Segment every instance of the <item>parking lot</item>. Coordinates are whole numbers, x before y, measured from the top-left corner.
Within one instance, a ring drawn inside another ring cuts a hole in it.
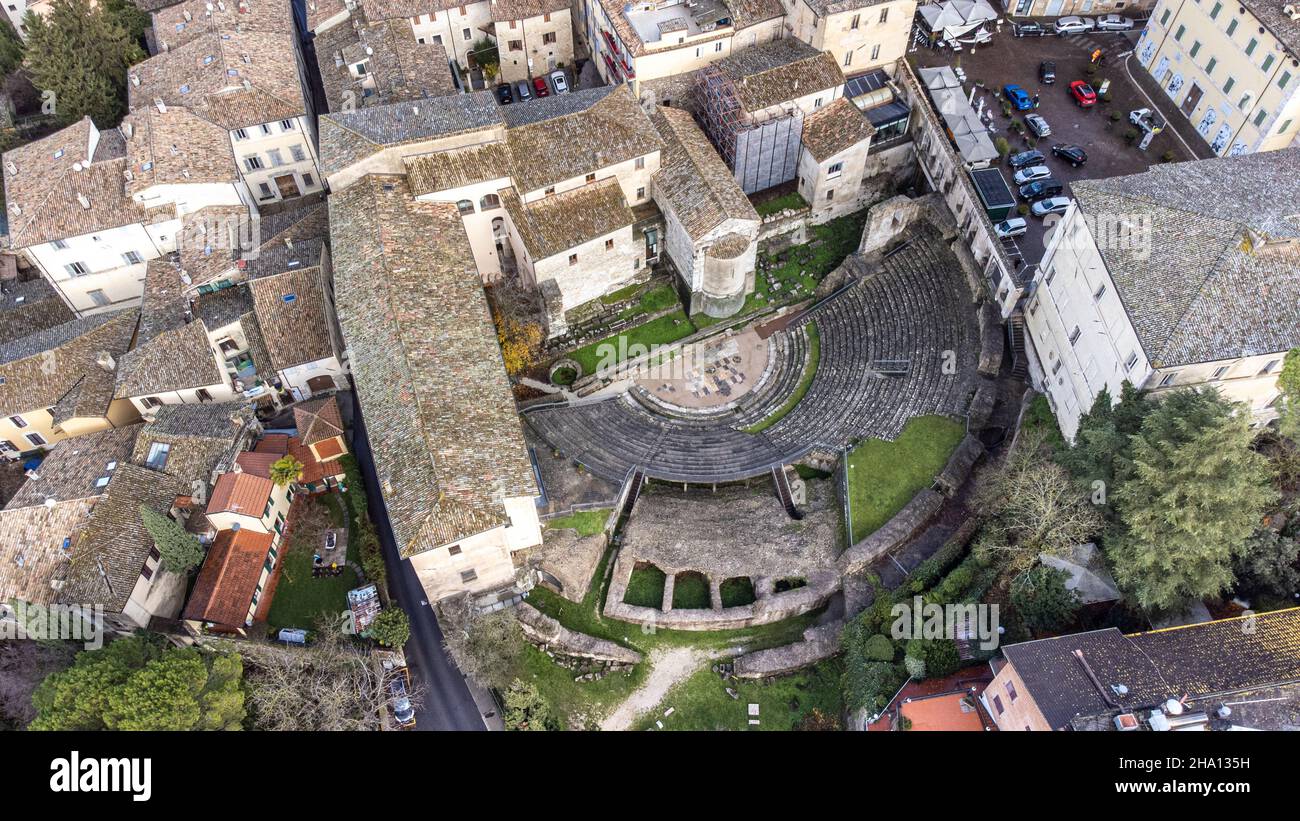
[[[553,71],[524,80],[507,83],[498,82],[491,87],[495,94],[498,104],[507,104],[523,102],[530,102],[539,98],[539,93],[535,85],[536,79],[541,79],[546,89],[546,96],[553,96],[557,93],[555,84],[552,75],[558,73],[563,75],[567,84],[566,90],[559,93],[567,93],[577,89],[574,73],[567,68],[558,68]],[[520,99],[519,88],[520,83],[526,83],[528,87],[529,97]],[[503,100],[501,88],[504,84],[510,87],[510,98],[508,103]]]
[[[1107,32],[1063,36],[1013,37],[1010,24],[1004,24],[992,42],[957,54],[948,49],[919,48],[908,56],[916,67],[961,66],[967,78],[964,88],[969,92],[973,84],[984,84],[975,91],[974,106],[983,96],[985,109],[993,112],[993,138],[1006,137],[1012,154],[1030,149],[1031,138],[1007,130],[1012,119],[1022,120],[1025,114],[1036,113],[1047,120],[1052,134],[1036,142],[1053,177],[1066,184],[1064,194],[1070,196],[1070,183],[1076,180],[1139,173],[1170,152],[1177,161],[1193,158],[1169,127],[1157,135],[1145,152],[1125,140],[1129,111],[1151,105],[1126,73],[1121,54],[1131,51],[1141,26],[1128,34]],[[1081,109],[1070,95],[1069,85],[1072,80],[1087,80],[1097,89],[1105,78],[1110,80],[1111,102],[1100,99],[1094,107]],[[1028,215],[1029,231],[1017,240],[1027,265],[1037,264],[1045,250],[1043,221]],[[1007,84],[1018,84],[1031,96],[1039,94],[1038,109],[1003,116],[1001,88]],[[1077,169],[1050,154],[1053,144],[1080,145],[1088,155],[1088,162]],[[1039,65],[1047,59],[1056,63],[1056,83],[1047,86],[1039,83]],[[1100,47],[1105,57],[1095,78],[1086,73],[1092,52]],[[1008,185],[1015,189],[1011,171],[1004,162],[1002,166]],[[1172,114],[1170,101],[1157,99],[1162,108]],[[1130,63],[1131,71],[1142,71],[1135,58]],[[1111,112],[1120,112],[1121,120],[1111,121]]]

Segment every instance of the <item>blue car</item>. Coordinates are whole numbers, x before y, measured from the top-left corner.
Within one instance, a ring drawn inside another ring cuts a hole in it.
[[[1003,87],[1003,93],[1007,100],[1009,100],[1017,111],[1025,111],[1033,108],[1032,100],[1030,96],[1021,86],[1010,84]]]

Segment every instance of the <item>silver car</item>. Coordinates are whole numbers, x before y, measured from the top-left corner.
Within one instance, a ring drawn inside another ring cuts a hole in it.
[[[1057,34],[1070,34],[1081,33],[1093,30],[1096,24],[1094,20],[1090,18],[1075,16],[1066,16],[1058,19],[1055,24],[1054,27]]]
[[[1068,209],[1072,201],[1069,197],[1061,196],[1055,196],[1035,202],[1031,207],[1031,213],[1037,217],[1044,217],[1050,214],[1064,214]]]
[[[1037,165],[1017,171],[1014,177],[1014,184],[1020,185],[1040,179],[1044,179],[1051,176],[1051,171],[1046,165]]]
[[[567,78],[563,70],[557,69],[549,75],[555,94],[561,94],[568,93],[570,89],[568,85]]]
[[[1134,20],[1117,14],[1107,14],[1097,18],[1096,27],[1097,31],[1126,31],[1134,28]]]
[[[1042,116],[1035,114],[1030,114],[1025,116],[1025,122],[1029,129],[1037,136],[1041,138],[1051,135],[1052,131],[1048,123]]]

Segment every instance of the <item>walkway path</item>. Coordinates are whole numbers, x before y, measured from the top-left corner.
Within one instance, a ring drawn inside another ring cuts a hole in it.
[[[695,673],[709,660],[711,654],[696,648],[685,647],[667,649],[663,648],[652,651],[648,658],[651,668],[650,674],[639,688],[634,692],[602,722],[601,729],[617,731],[628,730],[637,718],[660,705],[666,695],[674,686]]]

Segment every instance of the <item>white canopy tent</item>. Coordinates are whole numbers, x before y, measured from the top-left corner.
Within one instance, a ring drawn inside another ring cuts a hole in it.
[[[981,28],[987,23],[998,19],[997,13],[986,0],[943,0],[945,1],[919,6],[917,12],[934,39],[955,40]]]
[[[917,73],[921,82],[927,89],[936,110],[944,122],[964,162],[970,167],[987,164],[1000,156],[989,135],[988,129],[970,104],[961,84],[950,66],[933,68],[918,68]]]

